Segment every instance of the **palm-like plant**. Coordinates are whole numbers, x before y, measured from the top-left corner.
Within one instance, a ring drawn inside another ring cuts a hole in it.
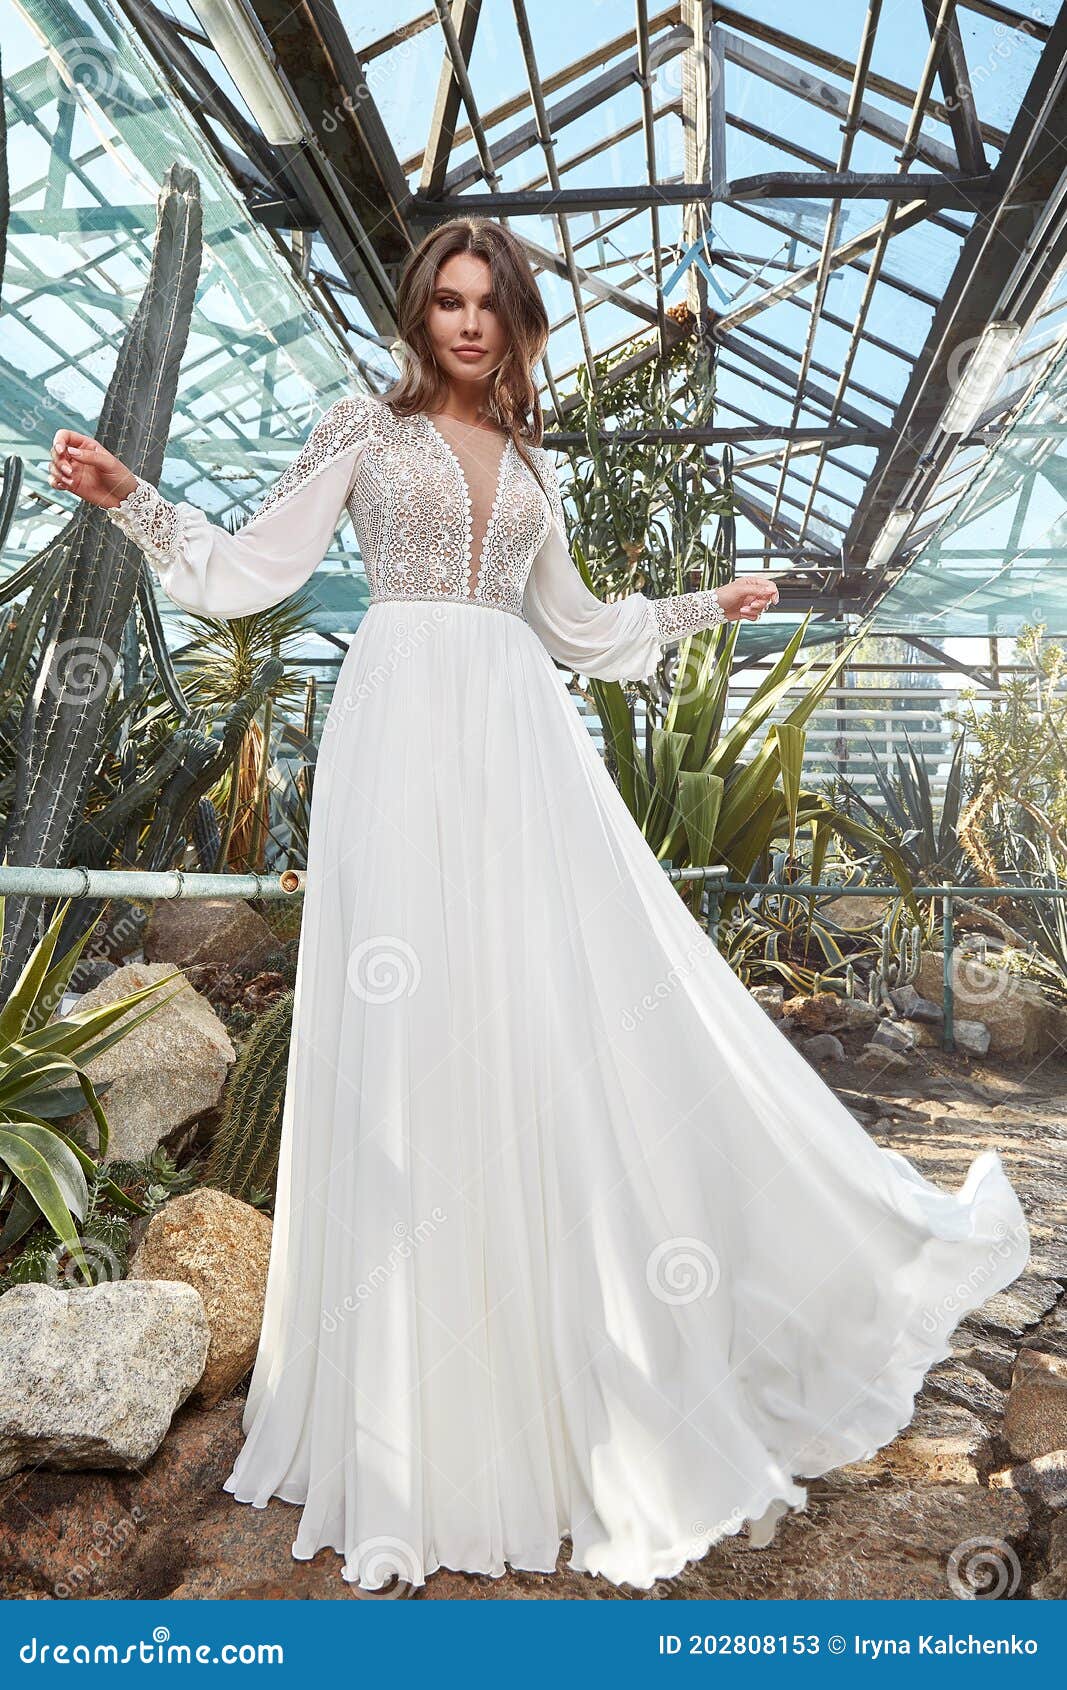
[[[847,643],[818,677],[814,673],[820,653],[793,669],[810,617],[805,617],[732,726],[724,727],[732,658],[739,624],[701,631],[684,641],[663,726],[654,728],[651,774],[637,745],[625,690],[619,682],[592,681],[591,685],[620,790],[652,850],[675,866],[723,864],[735,880],[749,879],[756,864],[767,864],[772,842],[785,838],[792,857],[800,829],[811,828],[811,879],[818,881],[831,835],[881,855],[906,896],[912,892],[906,864],[893,842],[802,786],[806,722],[844,666],[862,635]],[[801,694],[780,723],[769,720],[790,691]],[[740,893],[726,895],[721,910],[728,917]]]
[[[961,733],[954,748],[939,815],[924,755],[914,745],[906,730],[907,757],[897,751],[895,777],[879,764],[874,747],[867,741],[875,762],[874,771],[883,807],[877,810],[845,776],[837,781],[852,806],[868,818],[874,828],[886,830],[915,882],[933,884],[961,884],[974,879],[974,868],[960,841],[959,830],[964,801],[966,733]]]
[[[275,606],[244,616],[223,621],[189,612],[189,621],[198,632],[186,655],[191,659],[185,681],[191,696],[207,714],[226,710],[247,693],[252,678],[265,657],[282,657],[288,649],[308,636],[313,593],[307,590]],[[237,754],[213,797],[225,820],[215,869],[263,870],[265,845],[271,831],[269,782],[272,732],[276,705],[296,703],[305,687],[297,676],[283,672],[264,698],[262,713],[250,719]]]
[[[101,1171],[98,1162],[58,1123],[87,1105],[98,1128],[100,1160],[106,1156],[110,1131],[98,1090],[85,1067],[171,999],[160,999],[118,1027],[114,1027],[131,1009],[177,977],[180,990],[189,985],[179,970],[111,1004],[53,1019],[76,964],[93,930],[92,925],[57,961],[53,958],[70,901],[58,907],[48,928],[34,948],[0,1014],[0,1253],[9,1250],[42,1217],[61,1241],[89,1285],[93,1283],[91,1267],[83,1250],[76,1221],[84,1220],[90,1206],[90,1179],[121,1210],[140,1214],[144,1210]],[[0,896],[0,939],[3,932],[5,900]]]

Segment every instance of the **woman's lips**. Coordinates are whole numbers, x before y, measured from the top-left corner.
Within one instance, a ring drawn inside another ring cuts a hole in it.
[[[462,346],[454,349],[455,355],[467,360],[472,361],[479,359],[485,355],[485,349],[466,346]]]

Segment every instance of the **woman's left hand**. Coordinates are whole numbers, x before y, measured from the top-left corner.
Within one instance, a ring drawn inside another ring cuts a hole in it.
[[[718,588],[717,597],[728,621],[748,620],[757,621],[765,610],[778,601],[778,588],[769,574],[763,574],[740,576]]]

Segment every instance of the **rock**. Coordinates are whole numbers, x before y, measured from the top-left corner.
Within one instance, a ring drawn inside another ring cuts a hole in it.
[[[810,1061],[834,1061],[841,1062],[845,1060],[845,1052],[841,1041],[832,1034],[820,1034],[804,1039],[799,1047]]]
[[[1058,1017],[1052,1005],[1033,981],[987,962],[971,952],[956,949],[953,960],[954,1015],[956,1022],[974,1020],[990,1029],[989,1053],[1010,1061],[1027,1060],[1045,1054]],[[928,952],[921,957],[916,985],[922,996],[943,1007],[943,961],[940,952]]]
[[[1049,1545],[1046,1571],[1042,1579],[1033,1585],[1030,1593],[1031,1599],[1063,1601],[1067,1599],[1067,1518],[1061,1517],[1053,1522],[1049,1535]]]
[[[1067,1299],[1061,1299],[1037,1329],[1027,1334],[1023,1341],[1023,1348],[1035,1348],[1047,1354],[1067,1357]]]
[[[1009,1488],[1036,1495],[1045,1506],[1058,1510],[1067,1508],[1067,1450],[1057,1450],[1020,1465],[992,1473],[988,1482],[995,1488]]]
[[[915,1048],[918,1042],[917,1031],[904,1023],[883,1020],[878,1025],[871,1042],[874,1046],[900,1052],[908,1052]]]
[[[1018,1356],[1006,1405],[1003,1430],[1013,1454],[1031,1460],[1067,1448],[1067,1359],[1024,1348]]]
[[[751,996],[768,1014],[775,1018],[781,1015],[784,1001],[784,987],[780,984],[767,984],[757,986],[751,989]]]
[[[1004,1395],[1010,1387],[1016,1352],[1013,1348],[990,1337],[968,1333],[962,1324],[953,1340],[953,1356],[955,1361],[984,1375]]]
[[[1062,1288],[1057,1281],[1024,1272],[1013,1282],[966,1316],[961,1326],[1002,1339],[1006,1337],[1018,1338],[1041,1320],[1057,1303],[1062,1294]]]
[[[903,1051],[895,1050],[884,1044],[871,1041],[857,1056],[857,1062],[864,1067],[876,1069],[880,1071],[893,1071],[910,1069],[911,1064],[908,1057]]]
[[[796,996],[783,1003],[783,1013],[790,1018],[797,1030],[812,1035],[839,1031],[849,1025],[849,1011],[843,1007],[846,1001],[835,993],[826,991],[806,996]]]
[[[219,897],[203,899],[155,899],[144,937],[144,956],[150,962],[166,962],[184,967],[202,964],[219,964],[233,968],[257,968],[279,950],[279,941],[267,922],[244,901]]]
[[[866,1031],[876,1026],[881,1018],[879,1009],[865,999],[844,997],[841,1001],[847,1031]]]
[[[846,893],[823,902],[820,907],[823,914],[839,926],[851,932],[856,932],[878,928],[890,908],[891,898],[861,897]]]
[[[999,1421],[1003,1414],[1006,1401],[1006,1390],[992,1383],[986,1373],[956,1356],[936,1365],[926,1376],[924,1388],[931,1396],[963,1408],[983,1421],[987,1426]]]
[[[272,1230],[271,1219],[243,1201],[209,1187],[173,1199],[153,1216],[129,1267],[130,1280],[179,1281],[193,1286],[202,1301],[211,1334],[206,1366],[192,1393],[197,1401],[210,1405],[227,1395],[253,1366],[260,1335]]]
[[[981,1056],[986,1055],[991,1047],[991,1029],[983,1022],[972,1020],[954,1018],[952,1033],[955,1049]]]
[[[943,1022],[944,1014],[942,1006],[920,995],[913,984],[909,983],[901,987],[889,990],[890,999],[900,1015],[907,1020],[939,1025]]]
[[[159,1007],[127,1035],[86,1065],[93,1081],[110,1082],[103,1104],[111,1131],[106,1161],[141,1158],[151,1153],[168,1134],[218,1103],[229,1067],[237,1054],[224,1026],[207,1000],[179,976],[158,990]],[[78,1013],[115,1001],[175,972],[168,963],[130,964],[116,970],[78,1002]],[[70,1118],[71,1129],[94,1145],[97,1141],[95,1120],[87,1109]],[[118,1027],[142,1012],[153,1000],[147,998],[121,1018]]]
[[[979,1418],[965,1409],[943,1402],[919,1399],[912,1422],[893,1440],[864,1461],[849,1463],[840,1470],[843,1475],[874,1479],[889,1476],[906,1485],[978,1484],[977,1456],[988,1437],[987,1428]]]
[[[280,1542],[287,1527],[286,1556],[294,1534],[293,1507],[279,1501],[263,1511],[239,1504],[221,1488],[241,1448],[244,1397],[235,1397],[207,1412],[186,1404],[177,1412],[159,1450],[138,1469],[116,1473],[101,1471],[74,1473],[35,1468],[0,1482],[0,1598],[164,1598],[179,1585],[189,1564],[213,1548],[208,1527],[217,1516],[244,1524],[244,1569],[218,1568],[219,1583],[240,1584],[257,1563],[263,1569],[272,1537]],[[334,1590],[337,1558],[331,1554],[329,1567],[318,1567],[320,1587],[306,1594],[348,1594]]]
[[[160,1282],[107,1281],[96,1286],[66,1290],[42,1283],[17,1285],[0,1297],[0,1478],[30,1464],[70,1469],[139,1467],[158,1449],[177,1407],[188,1397],[203,1373],[210,1334],[201,1298],[191,1286]]]
[[[929,1023],[909,1020],[900,1023],[901,1027],[912,1033],[914,1048],[940,1048],[942,1044],[941,1036]]]
[[[978,1485],[939,1485],[924,1489],[833,1488],[826,1480],[809,1486],[808,1507],[780,1521],[773,1544],[759,1551],[746,1546],[743,1536],[729,1537],[711,1549],[703,1561],[655,1589],[665,1597],[689,1600],[807,1599],[826,1600],[957,1600],[979,1594],[1017,1595],[1022,1577],[1017,1545],[1024,1545],[1029,1515],[1021,1496],[1010,1490],[990,1491]]]

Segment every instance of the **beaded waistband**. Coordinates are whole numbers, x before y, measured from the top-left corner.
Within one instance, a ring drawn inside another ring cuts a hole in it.
[[[441,592],[431,593],[386,592],[384,593],[372,593],[369,598],[369,604],[406,602],[417,603],[434,603],[439,602],[460,604],[472,607],[502,611],[525,621],[522,611],[516,608],[491,601],[478,599],[466,594]]]

